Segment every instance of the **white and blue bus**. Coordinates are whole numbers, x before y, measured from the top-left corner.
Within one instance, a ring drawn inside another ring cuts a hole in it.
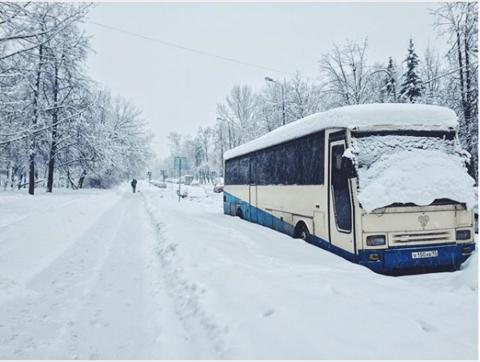
[[[315,114],[282,127],[225,153],[224,213],[266,226],[313,244],[378,272],[393,274],[413,271],[454,270],[471,255],[475,248],[473,207],[475,203],[474,180],[467,172],[468,154],[460,148],[456,134],[457,118],[453,111],[443,107],[409,104],[373,104],[343,107]]]

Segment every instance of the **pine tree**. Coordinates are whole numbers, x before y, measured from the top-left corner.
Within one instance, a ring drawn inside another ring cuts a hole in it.
[[[401,88],[400,93],[402,98],[406,101],[411,103],[415,103],[416,99],[421,96],[422,92],[422,81],[417,73],[417,69],[419,62],[418,56],[415,51],[414,44],[412,38],[410,40],[407,57],[404,62],[406,62],[407,69],[403,76],[404,79]]]
[[[396,78],[396,74],[395,76],[396,71],[391,57],[389,57],[388,65],[386,69],[388,73],[385,78],[383,88],[384,97],[384,102],[389,103],[393,103],[397,101]]]

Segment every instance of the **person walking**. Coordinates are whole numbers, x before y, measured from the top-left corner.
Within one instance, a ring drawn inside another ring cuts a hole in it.
[[[137,180],[134,178],[131,182],[132,190],[134,194],[136,191]]]

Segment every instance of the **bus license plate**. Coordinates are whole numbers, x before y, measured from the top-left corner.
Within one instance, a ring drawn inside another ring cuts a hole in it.
[[[437,257],[438,255],[438,250],[433,250],[429,251],[426,251],[412,252],[412,259],[426,258]]]

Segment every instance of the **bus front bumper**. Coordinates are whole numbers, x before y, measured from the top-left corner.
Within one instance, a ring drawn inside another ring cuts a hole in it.
[[[359,250],[358,259],[358,263],[380,273],[393,274],[398,274],[417,273],[441,270],[448,270],[457,269],[472,253],[475,249],[475,242],[469,242],[467,243],[456,243],[441,245],[432,245],[409,247],[398,247],[386,249],[381,249]]]

